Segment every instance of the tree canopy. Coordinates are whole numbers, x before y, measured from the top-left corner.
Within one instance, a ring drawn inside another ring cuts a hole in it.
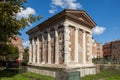
[[[7,40],[11,37],[15,37],[13,36],[16,35],[20,34],[19,30],[23,29],[27,26],[29,26],[29,23],[32,23],[40,19],[42,17],[30,14],[28,18],[26,18],[22,17],[21,19],[17,19],[16,14],[17,16],[17,13],[21,11],[21,8],[24,9],[26,8],[22,5],[28,1],[24,0],[0,0],[0,42],[4,42],[9,41]]]
[[[31,14],[27,17],[23,17],[19,19],[17,19],[17,13],[21,12],[21,9],[25,10],[26,8],[24,7],[24,3],[28,2],[26,1],[28,0],[0,0],[0,56],[2,56],[6,58],[7,59],[11,59],[9,58],[15,59],[19,57],[16,55],[19,55],[18,50],[19,49],[11,44],[7,44],[10,38],[11,39],[15,37],[13,36],[20,35],[20,32],[19,31],[23,29],[28,26],[30,26],[28,25],[40,19],[42,17],[40,16],[39,16]]]
[[[4,56],[4,59],[7,60],[16,60],[18,58],[19,52],[18,47],[17,47],[12,44],[6,44],[8,43],[0,45],[0,49],[1,53],[0,51],[1,56]]]

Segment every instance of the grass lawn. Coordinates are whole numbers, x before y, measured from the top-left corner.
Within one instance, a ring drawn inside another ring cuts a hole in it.
[[[0,80],[30,80],[30,78],[35,78],[39,80],[55,80],[55,78],[47,76],[45,76],[33,73],[29,73],[19,74],[19,70],[18,69],[4,70],[1,68],[0,69]],[[29,76],[30,76],[30,77],[29,78]]]
[[[34,78],[42,80],[55,80],[55,78],[54,77],[46,76],[34,73],[25,73],[22,75],[27,76],[34,77]]]
[[[29,79],[25,77],[20,74],[19,73],[18,75],[19,71],[18,69],[13,69],[11,70],[0,70],[0,80],[27,80]]]
[[[0,69],[0,80],[30,80],[30,78],[35,78],[39,80],[55,80],[55,78],[47,76],[44,76],[39,74],[33,73],[29,73],[31,72],[27,73],[19,74],[19,70],[18,69],[4,70],[1,68]],[[120,70],[102,70],[101,72],[95,75],[89,75],[81,78],[80,80],[120,80]]]
[[[102,70],[101,72],[96,74],[97,75],[89,75],[81,78],[81,80],[120,80],[120,70]]]

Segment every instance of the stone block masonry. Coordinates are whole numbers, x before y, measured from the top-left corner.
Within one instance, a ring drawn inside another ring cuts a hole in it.
[[[86,75],[90,73],[86,71],[93,71],[89,74],[94,74],[95,72],[95,68],[96,67],[92,68],[94,65],[92,62],[92,27],[93,29],[96,25],[95,23],[85,11],[79,10],[70,10],[68,9],[61,12],[50,18],[44,22],[35,27],[27,32],[27,33],[29,36],[30,43],[29,48],[29,61],[28,65],[33,66],[47,67],[54,68],[58,68],[73,69],[81,71],[81,73]],[[42,73],[47,72],[47,70],[43,70]],[[35,71],[34,68],[32,71],[36,72]],[[38,74],[37,70],[40,71],[37,69],[36,71]],[[55,72],[54,70],[53,72]],[[49,71],[48,72],[49,74]]]

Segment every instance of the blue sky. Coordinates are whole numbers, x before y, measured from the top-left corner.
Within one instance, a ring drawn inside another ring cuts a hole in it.
[[[32,28],[39,24],[45,20],[59,12],[65,8],[80,9],[85,10],[92,18],[95,22],[96,22],[97,26],[94,30],[93,32],[93,36],[95,40],[95,41],[100,42],[103,44],[107,42],[115,40],[120,39],[120,0],[33,0],[27,0],[27,4],[26,2],[25,6],[27,9],[23,14],[27,15],[27,12],[29,15],[29,13],[42,16],[42,19],[32,24],[31,25],[31,26],[24,29],[25,30],[20,31],[22,35],[20,36],[22,37],[24,46],[26,46],[28,43],[28,36],[25,32]]]

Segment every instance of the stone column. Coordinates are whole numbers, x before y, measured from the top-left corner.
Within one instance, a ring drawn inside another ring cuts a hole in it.
[[[89,37],[90,47],[89,45],[90,49],[90,55],[89,58],[91,64],[92,62],[92,32],[90,32]]]
[[[39,39],[39,61],[41,64],[41,60],[42,50],[41,49],[42,43]],[[41,36],[40,35],[40,37],[41,37]]]
[[[29,47],[29,64],[32,63],[32,45],[30,40]]]
[[[51,64],[51,39],[49,31],[48,32],[48,64]]]
[[[44,48],[45,44],[44,46],[44,38],[42,33],[42,64],[45,64],[45,59]]]
[[[59,40],[58,36],[58,32],[56,27],[55,30],[55,64],[59,64],[59,44],[58,40]]]
[[[86,33],[87,32],[83,31],[83,64],[86,64]]]
[[[70,34],[69,36],[70,32],[68,26],[70,26],[66,23],[64,23],[64,64],[66,64],[66,65],[70,63],[70,50],[69,43],[70,45],[69,39],[70,41]]]
[[[32,60],[34,64],[35,62],[35,40],[33,38],[32,40],[33,52],[32,51],[33,55],[33,60]]]
[[[74,58],[75,60],[74,59],[75,63],[78,63],[78,28],[76,28],[75,31],[75,54]]]
[[[37,39],[37,64],[41,63],[40,62],[40,54],[39,56],[40,52],[40,47],[39,42],[40,44],[39,39],[38,37]]]

